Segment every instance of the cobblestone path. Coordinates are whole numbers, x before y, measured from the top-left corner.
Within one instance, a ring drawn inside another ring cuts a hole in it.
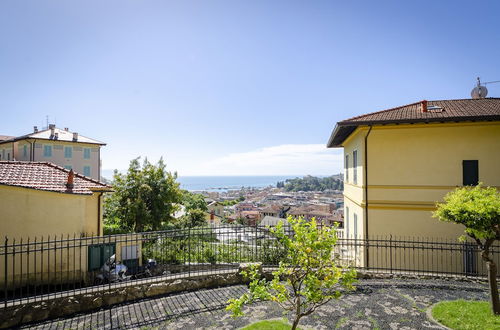
[[[336,301],[332,301],[318,309],[315,313],[301,320],[300,324],[303,328],[316,329],[442,329],[426,317],[426,308],[439,301],[459,299],[478,300],[488,300],[487,285],[464,282],[428,280],[362,280],[357,285],[358,289]],[[277,305],[269,302],[257,303],[245,308],[246,316],[234,319],[224,309],[227,299],[234,297],[238,297],[248,289],[243,285],[202,290],[193,292],[181,293],[114,306],[110,308],[62,319],[54,320],[28,326],[35,329],[220,329],[237,329],[259,320],[287,317]]]

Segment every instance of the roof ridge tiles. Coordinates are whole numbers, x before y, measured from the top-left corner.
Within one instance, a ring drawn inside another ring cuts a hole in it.
[[[379,114],[396,110],[401,109],[407,107],[414,106],[422,103],[426,99],[419,101],[387,109],[381,110],[360,115],[356,116],[340,121],[339,124],[346,124],[359,119],[370,116]],[[451,99],[431,100],[427,100],[428,103],[444,102],[467,101],[473,101],[496,100],[500,100],[500,98],[494,97],[489,98],[475,99],[469,99],[465,98],[461,99]]]

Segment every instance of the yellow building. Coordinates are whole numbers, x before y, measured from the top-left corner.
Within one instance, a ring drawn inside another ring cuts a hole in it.
[[[51,123],[47,129],[39,131],[35,125],[33,132],[19,137],[4,136],[0,136],[0,160],[35,161],[49,162],[60,166],[96,180],[100,180],[101,165],[100,160],[100,149],[105,143],[83,136],[75,132],[70,132],[68,128],[60,129]]]
[[[102,194],[107,191],[111,191],[111,187],[53,164],[41,162],[0,161],[0,231],[3,245],[6,236],[8,247],[7,270],[2,262],[0,279],[7,272],[9,283],[13,282],[19,285],[32,281],[41,282],[60,280],[64,277],[68,278],[82,271],[87,271],[89,264],[95,263],[89,255],[87,259],[87,252],[95,254],[104,248],[103,240],[93,238],[77,241],[77,245],[63,240],[89,236],[101,236],[103,231],[102,220]],[[53,272],[52,278],[42,275]],[[94,259],[102,257],[98,254]],[[23,273],[23,278],[18,277]],[[113,251],[117,248],[113,246]]]
[[[431,217],[431,211],[435,210],[435,202],[442,201],[445,194],[457,187],[476,184],[482,181],[484,185],[500,187],[500,99],[495,98],[424,101],[359,116],[338,122],[328,142],[328,148],[344,147],[345,176],[344,181],[345,229],[347,236],[360,238],[389,237],[418,237],[426,239],[447,239],[454,240],[463,233],[463,227],[455,224],[445,223]]]

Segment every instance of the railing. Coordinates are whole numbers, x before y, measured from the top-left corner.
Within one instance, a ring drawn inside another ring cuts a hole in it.
[[[221,225],[209,227],[181,229],[133,234],[110,235],[99,237],[52,237],[15,240],[6,238],[0,250],[0,309],[22,301],[29,302],[69,296],[79,293],[104,291],[114,287],[159,281],[170,278],[202,276],[235,271],[241,262],[262,262],[264,268],[276,267],[287,253],[267,227],[257,226]],[[335,256],[341,265],[377,273],[429,275],[486,276],[486,270],[475,245],[456,241],[426,240],[412,238],[378,237],[367,240],[345,236],[339,230]],[[127,272],[121,276],[103,270],[103,266],[112,254],[117,260],[128,267]],[[499,262],[500,247],[495,245],[492,249],[494,258]],[[285,226],[286,233],[291,236],[293,232]],[[148,263],[148,259],[155,259],[156,265]]]

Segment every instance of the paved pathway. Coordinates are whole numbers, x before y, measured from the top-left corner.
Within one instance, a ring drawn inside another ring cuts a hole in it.
[[[462,299],[483,300],[489,299],[486,285],[463,282],[428,280],[361,280],[357,286],[357,291],[347,295],[336,301],[332,301],[318,309],[315,313],[301,320],[301,325],[316,329],[442,329],[437,325],[428,320],[425,312],[427,307],[434,303],[443,300]],[[246,291],[246,286],[240,285],[222,288],[209,289],[177,294],[125,304],[87,314],[50,321],[30,326],[36,329],[216,329],[236,329],[259,320],[286,317],[276,304],[266,302],[253,304],[245,308],[246,316],[234,320],[224,309],[227,300],[232,297],[237,297]]]

